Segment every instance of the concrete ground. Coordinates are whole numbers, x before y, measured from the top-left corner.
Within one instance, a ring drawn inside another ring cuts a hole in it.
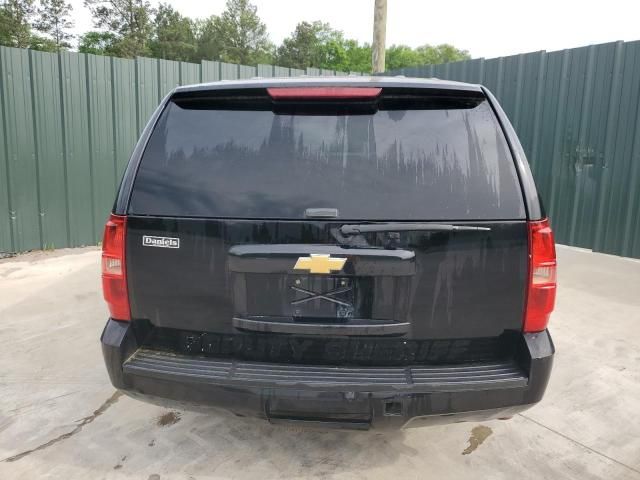
[[[155,480],[173,478],[293,478],[327,476],[332,478],[551,479],[640,479],[640,262],[561,247],[559,251],[559,295],[551,326],[558,352],[555,367],[546,397],[538,406],[508,421],[492,421],[407,430],[393,434],[300,430],[274,427],[257,420],[238,418],[224,412],[206,414],[174,411],[148,405],[115,393],[105,373],[98,338],[107,316],[99,288],[99,253],[95,248],[33,253],[0,262],[0,479],[64,478],[69,479],[131,478]]]

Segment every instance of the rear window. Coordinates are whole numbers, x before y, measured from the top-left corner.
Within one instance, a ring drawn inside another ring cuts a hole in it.
[[[144,153],[134,185],[129,210],[131,214],[201,217],[301,219],[308,208],[335,208],[343,220],[469,220],[522,219],[526,215],[513,160],[500,127],[487,100],[479,100],[476,105],[462,108],[391,109],[365,113],[328,113],[255,111],[200,107],[196,108],[170,103],[160,118]]]

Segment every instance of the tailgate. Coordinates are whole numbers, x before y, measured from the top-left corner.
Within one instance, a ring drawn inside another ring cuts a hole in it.
[[[380,344],[414,353],[426,347],[412,340],[428,340],[428,355],[441,339],[448,350],[471,351],[474,339],[494,339],[522,329],[528,255],[526,213],[513,158],[493,110],[481,92],[375,88],[350,98],[291,98],[287,95],[270,96],[266,89],[253,88],[245,91],[208,91],[175,95],[166,105],[144,151],[133,186],[127,212],[127,274],[132,317],[185,338],[203,334],[221,335],[198,338],[203,350],[212,341],[212,351],[243,349],[248,357],[257,349],[278,359],[279,345],[286,344],[294,360],[297,345],[321,349],[325,357],[341,341],[336,359],[367,358],[375,348],[384,357]],[[391,227],[347,235],[342,228],[348,224]],[[451,229],[430,229],[445,223]]]
[[[525,222],[482,223],[491,230],[462,232],[398,232],[394,250],[384,249],[389,233],[369,233],[362,236],[369,246],[352,248],[337,244],[333,234],[339,225],[329,222],[261,222],[258,229],[254,221],[153,218],[132,216],[128,221],[127,244],[127,267],[133,319],[149,319],[154,326],[206,332],[235,333],[246,331],[330,335],[405,335],[409,338],[457,338],[490,337],[521,328],[527,270],[527,239]],[[327,273],[312,273],[294,268],[299,260],[317,254],[346,260],[341,268]],[[144,236],[179,239],[179,249],[145,245]]]

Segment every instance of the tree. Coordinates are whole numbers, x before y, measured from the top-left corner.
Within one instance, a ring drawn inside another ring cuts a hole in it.
[[[345,38],[342,32],[334,29],[327,23],[316,21],[311,23],[307,22],[299,22],[291,36],[284,39],[282,45],[277,49],[275,62],[281,65],[303,69],[309,67],[323,68],[344,71],[371,72],[371,46],[367,44],[361,44],[355,40]],[[470,57],[467,51],[457,49],[450,45],[445,44],[436,46],[425,45],[416,49],[403,45],[393,45],[386,51],[387,69],[391,69],[435,63],[441,63],[462,60]]]
[[[196,41],[194,29],[194,24],[192,20],[182,15],[167,4],[160,4],[153,23],[154,27],[153,39],[150,43],[150,49],[153,56],[166,59],[183,61],[196,60],[200,60],[196,56]]]
[[[152,30],[151,19],[154,13],[149,2],[145,0],[85,0],[85,6],[88,7],[94,18],[94,27],[104,29],[115,36],[115,41],[113,45],[113,54],[129,58],[150,53],[149,42]]]
[[[31,20],[34,13],[34,0],[5,0],[0,6],[0,43],[7,46],[22,48],[28,48],[31,43]]]
[[[321,42],[321,37],[326,31],[331,30],[329,24],[318,21],[312,23],[306,22],[298,23],[293,33],[288,37],[284,39],[282,45],[277,49],[276,56],[276,62],[280,65],[287,67],[302,69],[313,66],[315,67],[319,66],[319,54],[318,50]]]
[[[303,69],[308,67],[323,68],[331,68],[336,65],[346,63],[347,56],[342,33],[331,28],[328,23],[317,21],[311,22],[301,22],[297,24],[295,30],[289,37],[284,39],[282,44],[276,51],[276,62],[287,67]]]
[[[386,50],[386,68],[389,70],[424,65],[445,63],[469,59],[471,55],[465,50],[460,50],[449,44],[444,44],[433,46],[426,44],[415,49],[404,45],[393,45]]]
[[[194,28],[196,39],[196,56],[198,59],[219,60],[221,57],[221,53],[222,49],[218,31],[216,25],[216,16],[212,16],[204,20],[197,20],[194,24]]]
[[[32,34],[30,40],[29,48],[35,50],[50,52],[56,52],[60,51],[60,47],[56,44],[54,40],[40,35]]]
[[[78,49],[80,53],[86,53],[98,55],[117,55],[117,49],[118,39],[116,35],[110,32],[89,31],[80,37],[79,42]]]
[[[7,11],[4,4],[0,8],[0,45],[10,45],[12,41],[10,34],[10,19]]]
[[[386,70],[392,70],[407,67],[416,66],[420,65],[422,61],[417,51],[406,45],[393,45],[386,49]]]
[[[309,67],[324,68],[343,71],[370,71],[371,65],[371,48],[368,44],[360,45],[357,41],[345,39],[342,32],[334,29],[327,23],[316,21],[312,23],[306,22],[300,22],[292,34],[284,40],[281,46],[277,49],[276,62],[284,66],[303,69]]]
[[[316,63],[321,68],[336,70],[349,70],[347,51],[342,32],[333,30],[324,32],[317,50],[317,56]]]
[[[345,42],[347,58],[347,66],[339,70],[344,71],[355,72],[370,73],[372,66],[371,58],[372,56],[371,45],[367,43],[360,45],[356,40],[348,40]]]
[[[74,36],[68,31],[73,28],[74,24],[70,17],[72,10],[72,6],[64,0],[40,0],[40,5],[37,11],[39,18],[33,25],[37,30],[44,34],[52,41],[56,51],[71,48],[71,44],[69,42]]]
[[[210,19],[208,42],[215,40],[218,44],[220,59],[227,62],[250,64],[264,63],[272,60],[274,48],[268,37],[266,26],[257,14],[257,8],[248,0],[227,0],[225,11],[218,17],[214,17]]]
[[[416,49],[420,56],[422,64],[436,64],[460,61],[469,59],[471,58],[468,51],[459,49],[449,44],[443,44],[432,46],[426,44]]]

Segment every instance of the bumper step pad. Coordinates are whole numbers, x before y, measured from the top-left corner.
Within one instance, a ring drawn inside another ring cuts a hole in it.
[[[184,382],[263,387],[277,387],[331,390],[368,391],[410,390],[414,392],[444,392],[470,390],[485,390],[524,387],[528,382],[527,374],[512,360],[496,362],[455,365],[392,367],[354,367],[276,364],[180,355],[169,352],[140,348],[123,365],[124,374]]]

